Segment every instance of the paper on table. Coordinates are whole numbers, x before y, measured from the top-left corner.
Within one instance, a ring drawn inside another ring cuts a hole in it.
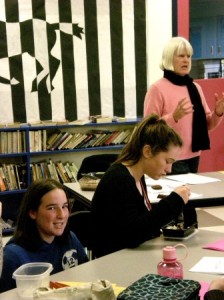
[[[215,242],[214,242],[206,245],[201,248],[205,249],[208,249],[220,251],[224,251],[224,240],[220,240]]]
[[[180,182],[175,181],[167,179],[168,178],[164,177],[160,179],[156,180],[149,177],[145,175],[145,179],[147,187],[148,186],[158,185],[171,187],[173,188],[181,185],[183,184]]]
[[[220,179],[209,177],[192,173],[186,173],[188,174],[172,175],[168,175],[167,177],[168,179],[177,181],[181,182],[185,184],[201,184],[208,183],[212,182],[221,181]]]
[[[224,274],[224,257],[203,257],[200,261],[193,266],[189,271],[193,272],[219,274]]]
[[[165,196],[169,195],[176,187],[183,185],[181,182],[177,181],[170,180],[165,178],[165,179],[154,180],[154,179],[147,177],[144,179],[146,180],[147,190],[148,195],[151,203],[156,203],[161,199],[157,196],[160,194],[164,195]],[[196,199],[203,196],[202,195],[202,194],[195,193],[191,193],[190,198],[191,199]],[[154,185],[159,185],[162,187],[159,189],[153,189],[152,186]]]
[[[175,188],[182,185],[182,183],[175,181],[169,180],[165,178],[165,179],[154,180],[154,179],[147,177],[145,178],[147,189],[148,194],[154,194],[158,195],[160,193],[165,193],[169,194]],[[162,187],[159,189],[154,189],[153,187],[154,185]]]
[[[161,200],[160,195],[161,193],[163,196],[167,196],[171,193],[169,192],[160,192],[162,191],[158,192],[159,191],[151,193],[150,193],[147,188],[148,193],[148,197],[149,197],[151,203],[156,203],[160,201]],[[188,198],[191,199],[197,199],[203,196],[201,195],[203,194],[191,193],[190,197]]]

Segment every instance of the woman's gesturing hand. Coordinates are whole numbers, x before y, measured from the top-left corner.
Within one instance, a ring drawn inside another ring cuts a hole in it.
[[[190,113],[193,113],[194,109],[193,111],[193,106],[191,102],[185,98],[184,98],[180,100],[173,114],[173,119],[174,117],[175,122],[177,122],[186,115]]]

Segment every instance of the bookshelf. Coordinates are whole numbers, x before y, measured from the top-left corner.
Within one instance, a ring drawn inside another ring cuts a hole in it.
[[[71,124],[33,124],[20,125],[0,128],[0,196],[3,196],[24,193],[31,182],[39,178],[53,177],[63,183],[76,181],[76,177],[77,171],[83,159],[94,151],[100,154],[109,152],[112,153],[118,153],[128,141],[131,135],[133,129],[139,120],[126,120],[121,122],[97,123],[88,123],[83,125]]]

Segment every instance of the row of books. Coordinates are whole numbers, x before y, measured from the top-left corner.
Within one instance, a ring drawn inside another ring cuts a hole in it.
[[[132,133],[132,129],[125,129],[123,130],[110,131],[108,130],[92,130],[88,132],[84,133],[79,133],[59,132],[55,132],[48,138],[47,143],[47,149],[52,151],[57,150],[75,149],[104,146],[116,145],[125,144],[129,141]]]
[[[44,161],[35,163],[31,163],[31,175],[32,181],[45,178],[52,178],[63,183],[74,182],[78,181],[77,180],[77,175],[78,169],[74,162],[60,162],[62,161],[53,162],[50,158],[49,161]]]
[[[46,151],[47,149],[47,130],[31,130],[33,131],[29,131],[30,152],[37,152]]]
[[[18,190],[27,188],[27,168],[26,164],[3,164],[1,165],[0,166],[0,191]]]
[[[6,132],[4,131],[0,132],[0,153],[3,154],[17,153],[26,152],[26,140],[25,131],[21,131],[17,130],[18,131],[12,131]]]
[[[30,164],[31,176],[31,180],[34,181],[38,179],[49,178],[53,178],[58,181],[62,183],[75,182],[77,181],[77,175],[78,169],[74,162],[60,162],[62,161],[53,162],[50,158],[49,161],[44,161]],[[0,192],[8,191],[26,189],[27,187],[27,164],[2,164],[0,167]]]

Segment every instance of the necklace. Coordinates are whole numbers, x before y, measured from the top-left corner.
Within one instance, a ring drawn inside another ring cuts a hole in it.
[[[134,176],[131,168],[127,166],[126,166],[128,170],[131,175],[135,180],[137,189],[139,190],[140,194],[144,197],[144,201],[146,206],[149,211],[153,208],[152,207],[146,191],[141,180],[136,181],[135,177]]]
[[[131,175],[135,180],[136,186],[138,189],[141,195],[142,195],[142,191],[140,181],[135,179],[135,177],[131,168],[131,167],[126,166],[128,170]]]

